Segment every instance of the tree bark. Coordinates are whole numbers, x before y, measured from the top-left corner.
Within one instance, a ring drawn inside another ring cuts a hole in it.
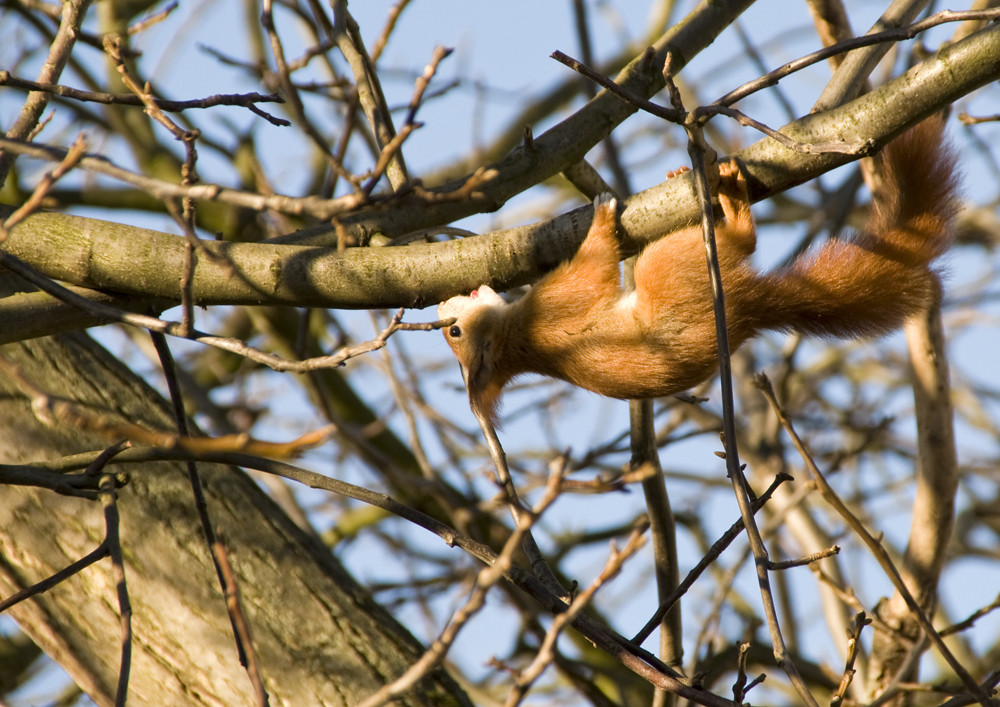
[[[298,528],[243,472],[229,466],[199,464],[213,525],[225,540],[272,704],[342,705],[355,703],[401,673],[422,651],[416,640],[361,589],[326,549]],[[251,681],[238,659],[230,621],[194,505],[185,466],[174,463],[153,463],[128,469],[129,483],[118,490],[118,506],[133,631],[129,704],[214,705],[253,704]],[[85,406],[94,413],[163,429],[174,428],[166,401],[86,335],[74,334],[0,346],[0,356],[18,368],[15,376],[0,373],[0,426],[6,442],[0,449],[0,461],[8,464],[44,460],[105,448],[113,441],[61,424],[45,425],[35,416],[16,376],[54,396]],[[105,559],[9,611],[21,627],[100,705],[114,704],[121,650],[119,610],[110,561]],[[6,486],[0,501],[0,590],[4,597],[40,581],[97,548],[106,534],[101,503],[27,486]],[[403,703],[410,705],[469,704],[448,675],[438,671]]]

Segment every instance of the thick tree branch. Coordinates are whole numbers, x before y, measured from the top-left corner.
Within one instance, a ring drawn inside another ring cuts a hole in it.
[[[572,254],[585,235],[592,212],[588,205],[541,223],[463,240],[401,248],[350,248],[339,254],[333,249],[270,243],[206,243],[208,247],[233,264],[231,269],[206,259],[198,265],[192,290],[197,304],[281,304],[349,308],[426,306],[486,282],[503,289],[529,282]],[[179,301],[178,277],[183,259],[184,239],[152,231],[57,214],[35,214],[13,229],[4,248],[53,278],[94,289]],[[781,131],[802,142],[823,142],[833,139],[864,142],[867,155],[934,111],[1000,76],[1000,25],[993,25],[943,50],[886,85],[844,106],[792,122]],[[736,153],[747,171],[754,200],[761,200],[863,155],[797,153],[765,138]],[[695,219],[699,210],[688,177],[680,176],[629,198],[621,220],[626,249],[634,252],[640,245]],[[393,221],[372,221],[368,227],[391,229]],[[405,205],[398,212],[412,214]]]

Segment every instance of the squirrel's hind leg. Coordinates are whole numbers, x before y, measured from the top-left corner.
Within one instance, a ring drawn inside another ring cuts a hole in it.
[[[746,258],[754,252],[756,247],[756,234],[746,178],[735,160],[728,160],[720,165],[719,201],[723,214],[723,220],[715,230],[720,251],[726,248],[735,248],[740,258]]]

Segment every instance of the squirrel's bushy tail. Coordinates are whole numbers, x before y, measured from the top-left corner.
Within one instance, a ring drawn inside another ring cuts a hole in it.
[[[872,199],[872,207],[864,229],[843,240],[831,240],[812,255],[807,254],[786,268],[763,275],[761,283],[768,306],[756,315],[763,318],[763,329],[792,329],[819,336],[851,337],[883,334],[901,325],[906,317],[929,305],[939,289],[937,277],[929,265],[950,246],[952,223],[958,208],[956,158],[944,139],[942,118],[928,119],[894,140],[877,156],[882,180]]]

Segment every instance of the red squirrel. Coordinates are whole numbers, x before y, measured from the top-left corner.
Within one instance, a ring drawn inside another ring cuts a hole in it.
[[[613,398],[650,398],[679,393],[708,379],[717,369],[717,348],[712,299],[701,227],[691,226],[672,233],[643,249],[634,266],[635,290],[623,291],[620,280],[615,200],[606,193],[595,199],[592,226],[575,256],[542,278],[521,298],[508,303],[486,284],[466,296],[454,297],[439,305],[439,318],[457,318],[443,333],[463,368],[472,407],[495,423],[500,391],[513,377],[530,372],[557,378]],[[942,119],[926,120],[893,141],[878,156],[884,185],[874,196],[865,227],[848,238],[828,241],[814,253],[799,257],[786,267],[762,274],[748,261],[757,244],[745,177],[734,160],[720,165],[719,200],[724,219],[715,230],[731,350],[763,330],[797,331],[809,335],[849,338],[885,334],[931,302],[940,287],[930,263],[947,249],[957,205],[955,156],[944,141]]]

